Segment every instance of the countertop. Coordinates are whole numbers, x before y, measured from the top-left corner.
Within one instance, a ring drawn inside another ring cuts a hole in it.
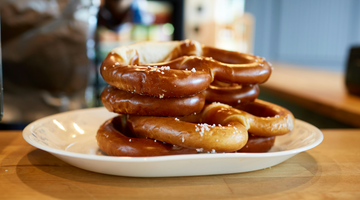
[[[305,152],[300,153],[280,164],[269,168],[251,172],[225,175],[198,176],[188,177],[148,178],[135,178],[105,175],[87,171],[71,166],[46,152],[31,146],[22,138],[21,131],[0,131],[0,199],[92,199],[198,199],[303,199],[360,199],[360,129],[341,129],[335,130],[323,129],[324,141],[318,146]]]

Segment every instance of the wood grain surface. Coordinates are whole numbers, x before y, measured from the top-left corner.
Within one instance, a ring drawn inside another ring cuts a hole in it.
[[[223,175],[184,177],[154,178],[136,178],[105,175],[91,172],[76,168],[58,159],[47,152],[37,149],[26,143],[23,139],[20,131],[0,131],[0,199],[136,199],[250,199],[360,199],[360,139],[360,129],[343,130],[322,130],[324,134],[324,141],[318,146],[308,151],[301,153],[282,163],[273,167],[253,172]]]

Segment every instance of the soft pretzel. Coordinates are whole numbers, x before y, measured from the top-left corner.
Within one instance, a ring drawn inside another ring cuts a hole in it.
[[[201,149],[205,151],[220,152],[232,152],[241,149],[246,144],[248,137],[247,128],[250,126],[241,111],[231,112],[234,108],[224,104],[217,103],[215,104],[206,105],[203,111],[194,115],[187,116],[179,118],[169,117],[134,116],[129,116],[128,121],[128,125],[134,134],[140,137],[146,137],[183,147]]]
[[[271,72],[271,66],[263,59],[256,56],[212,48],[200,45],[198,42],[187,40],[183,41],[159,42],[149,42],[137,43],[132,45],[119,47],[112,50],[105,59],[100,68],[102,76],[107,83],[122,90],[138,93],[138,94],[162,97],[182,97],[196,94],[206,89],[214,79],[226,82],[232,82],[242,84],[254,84],[261,83],[267,80]],[[220,60],[229,61],[230,63],[218,61]],[[237,60],[232,57],[238,57]]]
[[[110,86],[105,88],[101,96],[103,104],[110,111],[121,115],[107,121],[100,127],[96,137],[100,148],[109,155],[122,156],[151,156],[196,153],[196,150],[216,152],[264,152],[269,150],[274,143],[275,136],[285,134],[291,131],[294,125],[294,118],[291,112],[280,106],[256,99],[259,93],[258,84],[265,82],[270,76],[272,68],[263,58],[256,56],[232,51],[228,51],[202,45],[195,41],[186,40],[166,42],[144,42],[116,48],[109,53],[103,62],[100,69],[102,77]],[[205,104],[205,100],[209,102],[223,102],[217,103]],[[263,144],[259,146],[260,140]]]
[[[240,110],[245,111],[245,115],[248,120],[250,124],[249,133],[258,136],[272,136],[283,135],[289,133],[294,128],[295,119],[292,113],[284,107],[268,102],[258,99],[253,102],[249,103],[245,105],[239,105],[235,106]]]
[[[261,136],[257,136],[250,134],[249,135],[248,140],[245,146],[236,152],[253,153],[259,153],[268,152],[273,146],[274,145],[276,136],[271,136],[267,137]]]
[[[233,83],[244,84],[257,84],[265,82],[270,76],[272,69],[271,64],[267,62],[264,58],[257,56],[239,52],[233,51],[229,51],[217,48],[206,46],[202,46],[202,56],[211,58],[213,60],[217,61],[220,66],[215,67],[212,73],[216,74],[215,75],[215,79],[220,81]]]
[[[148,96],[141,95],[120,90],[112,86],[107,86],[103,91],[101,95],[101,100],[103,104],[109,111],[121,114],[144,115],[169,116],[180,116],[193,114],[201,111],[205,103],[205,97],[204,93],[199,93],[193,96],[184,97],[180,98],[159,98]]]
[[[125,133],[129,133],[126,129],[126,115],[121,115],[108,120],[101,125],[96,135],[97,142],[100,149],[107,154],[111,156],[131,156],[135,157],[154,156],[175,155],[180,154],[193,154],[198,152],[194,149],[190,149],[181,147],[176,147],[171,144],[166,144],[149,139],[143,138],[137,138],[133,136],[130,137],[125,135]]]
[[[214,81],[205,91],[205,93],[206,101],[211,102],[218,102],[234,106],[240,104],[246,104],[253,101],[258,97],[259,93],[259,87],[256,83],[256,85],[246,85],[230,84]]]

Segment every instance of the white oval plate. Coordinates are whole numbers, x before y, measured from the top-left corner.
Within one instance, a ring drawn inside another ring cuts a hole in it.
[[[67,112],[49,116],[38,120],[28,125],[23,131],[23,137],[30,144],[40,149],[47,151],[62,160],[74,166],[87,170],[100,173],[123,176],[144,177],[185,176],[236,173],[252,171],[267,168],[278,164],[301,152],[311,149],[321,143],[323,139],[323,135],[320,130],[312,125],[300,120],[296,120],[294,130],[290,133],[283,136],[278,136],[272,149],[266,153],[230,153],[200,154],[167,156],[151,157],[113,157],[102,154],[97,145],[95,138],[96,132],[101,124],[112,117],[117,115],[109,112],[104,108],[92,108]]]

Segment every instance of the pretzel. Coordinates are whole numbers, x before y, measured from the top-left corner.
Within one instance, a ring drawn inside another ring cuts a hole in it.
[[[162,117],[138,116],[130,115],[128,119],[128,126],[134,134],[139,137],[146,137],[183,147],[201,149],[205,151],[220,152],[232,152],[241,149],[246,144],[248,137],[247,128],[250,126],[241,111],[231,112],[234,108],[224,104],[217,103],[217,104],[206,105],[203,111],[197,114],[178,118],[170,117]]]
[[[96,135],[97,142],[100,149],[107,154],[111,156],[129,156],[136,157],[159,156],[169,155],[186,154],[193,154],[198,152],[194,149],[190,149],[181,147],[176,147],[170,144],[165,144],[161,142],[157,142],[151,139],[130,137],[123,134],[126,133],[130,134],[126,129],[126,115],[121,115],[114,118],[108,120],[103,124],[100,127]]]
[[[180,98],[159,98],[148,96],[141,95],[120,90],[112,86],[107,86],[103,91],[101,95],[101,100],[104,106],[111,112],[122,114],[145,115],[168,116],[180,116],[193,114],[201,111],[205,103],[205,97],[204,93],[200,93],[193,96],[186,97]]]
[[[256,83],[256,85],[246,85],[230,84],[219,82],[214,81],[205,91],[205,95],[206,101],[211,102],[219,102],[230,105],[235,106],[239,104],[246,104],[253,101],[258,97],[259,93],[259,87]]]
[[[275,142],[275,136],[264,137],[262,136],[257,136],[250,134],[249,135],[248,140],[245,146],[236,152],[253,153],[259,153],[268,152],[273,146]]]
[[[271,71],[270,65],[263,59],[259,57],[251,55],[217,49],[204,46],[194,41],[187,40],[183,41],[161,42],[144,42],[116,48],[111,51],[102,63],[100,70],[105,81],[109,84],[119,89],[144,95],[163,97],[181,97],[193,95],[202,91],[209,87],[210,83],[215,79],[226,82],[232,82],[240,84],[257,84],[266,81],[270,75]],[[228,63],[220,62],[222,61],[228,61]]]
[[[186,40],[184,41],[158,42],[144,42],[116,48],[109,53],[103,62],[100,69],[102,77],[110,86],[103,91],[101,98],[104,105],[109,111],[128,115],[126,121],[124,115],[110,119],[101,126],[96,136],[101,149],[109,155],[126,156],[148,156],[196,153],[196,149],[200,151],[223,152],[266,152],[273,144],[275,136],[285,134],[292,130],[294,123],[294,118],[291,112],[277,105],[256,99],[259,93],[258,84],[265,82],[270,77],[272,66],[262,58],[247,54],[219,49],[202,45],[195,41]],[[257,147],[256,141],[266,140],[263,146]],[[215,103],[204,105],[204,99],[209,102],[213,101],[226,103]],[[148,152],[144,149],[153,149]]]
[[[245,111],[245,115],[248,120],[250,124],[249,133],[258,136],[274,136],[283,135],[289,133],[293,129],[295,121],[293,114],[288,110],[278,105],[258,99],[253,102],[249,103],[245,105],[237,105],[236,108],[240,110]]]
[[[216,74],[214,78],[220,81],[233,83],[244,84],[259,84],[265,82],[269,78],[271,74],[272,68],[271,64],[267,62],[264,58],[257,56],[238,52],[234,51],[229,51],[212,47],[207,46],[203,46],[202,49],[203,51],[202,56],[210,58],[218,62],[222,66],[214,68],[212,73]]]

